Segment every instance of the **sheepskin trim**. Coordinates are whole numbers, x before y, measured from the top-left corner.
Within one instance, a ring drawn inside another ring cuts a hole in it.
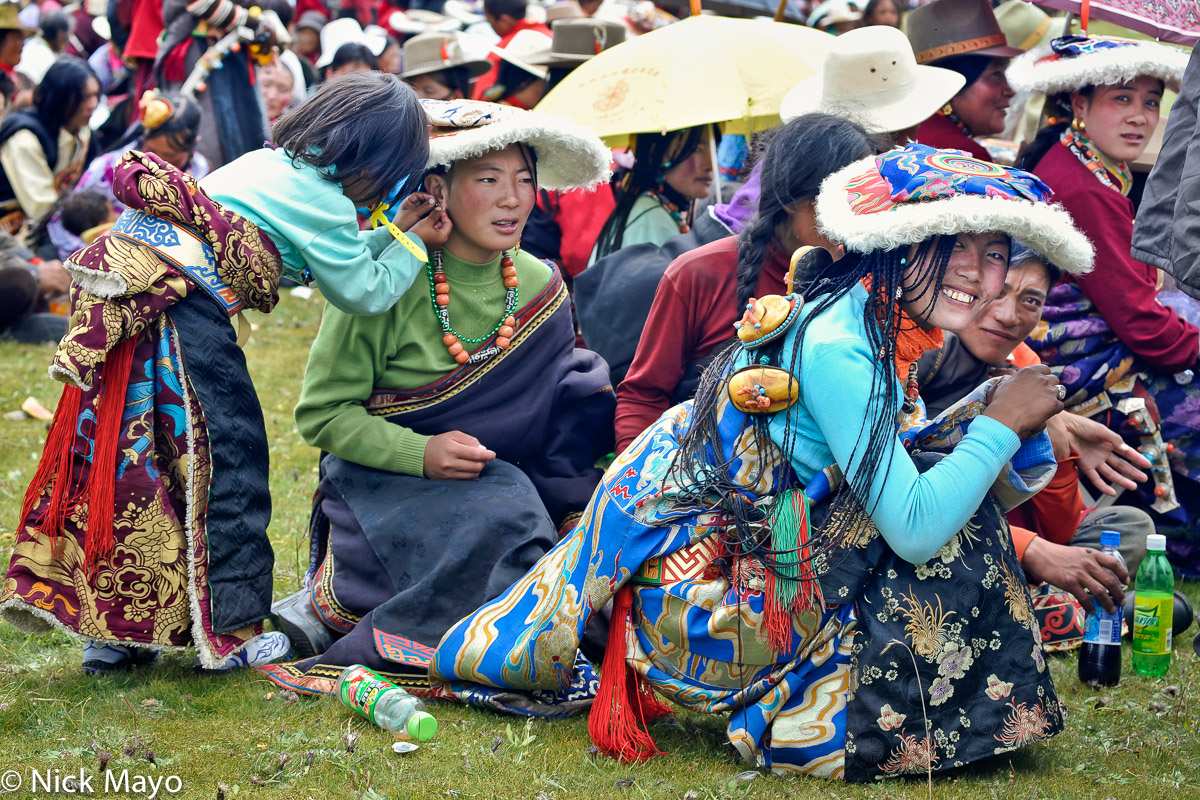
[[[115,272],[109,272],[84,268],[72,260],[68,260],[63,264],[66,270],[83,290],[100,298],[108,299],[124,295],[128,290],[128,283],[124,277]]]
[[[536,112],[525,112],[505,117],[490,124],[439,135],[430,140],[430,154],[427,170],[438,166],[451,166],[454,162],[477,157],[516,143],[523,143],[531,147],[537,155],[538,186],[553,191],[593,187],[611,178],[611,152],[591,130],[562,117]]]
[[[1178,91],[1189,60],[1189,54],[1173,47],[1153,42],[1139,42],[1128,46],[1093,52],[1073,57],[1037,62],[1054,54],[1049,44],[1035,48],[1011,61],[1006,73],[1010,87],[1019,92],[1040,91],[1048,95],[1072,91],[1085,86],[1098,86],[1119,84],[1146,74],[1162,80],[1167,88]]]
[[[83,382],[82,377],[76,373],[66,368],[59,365],[51,365],[48,370],[48,374],[51,379],[76,387],[86,392],[91,390],[91,386]]]
[[[851,211],[845,186],[853,179],[859,178],[868,169],[874,169],[874,157],[868,157],[838,171],[826,178],[818,195],[816,209],[819,227],[823,234],[854,252],[865,253],[915,244],[936,236],[972,232],[1000,231],[1025,242],[1051,263],[1072,275],[1091,271],[1094,253],[1091,243],[1075,226],[1069,214],[1060,205],[977,195],[959,195],[940,200],[895,205],[884,211],[859,215]]]

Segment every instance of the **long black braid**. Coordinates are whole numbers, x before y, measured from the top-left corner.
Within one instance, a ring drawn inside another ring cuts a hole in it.
[[[798,117],[775,131],[762,162],[760,198],[756,212],[741,234],[738,249],[738,310],[742,309],[754,292],[769,245],[779,226],[791,218],[795,204],[815,198],[824,179],[837,170],[877,152],[880,143],[857,124],[841,117],[814,113]]]
[[[895,373],[896,343],[902,324],[896,299],[907,282],[906,298],[922,310],[916,316],[927,316],[939,296],[956,236],[933,237],[914,248],[906,246],[863,254],[849,253],[837,263],[827,258],[813,259],[813,272],[803,276],[810,311],[801,319],[791,354],[785,354],[781,343],[754,350],[754,363],[781,367],[798,377],[804,340],[810,325],[857,286],[869,283],[869,298],[862,315],[869,349],[877,355],[877,368],[873,373],[868,412],[848,464],[855,466],[834,496],[827,525],[819,532],[812,531],[813,559],[829,549],[822,545],[834,540],[855,523],[854,508],[862,506],[869,515],[875,508],[866,508],[866,499],[882,470],[883,481],[890,470],[900,397]],[[708,507],[720,507],[733,518],[736,552],[759,554],[766,568],[772,570],[774,555],[760,525],[773,511],[773,499],[751,506],[745,499],[745,485],[759,482],[774,465],[765,456],[755,459],[755,467],[736,484],[732,478],[733,462],[750,453],[766,454],[772,450],[768,416],[753,417],[753,430],[740,440],[741,449],[725,454],[719,429],[719,412],[728,375],[742,349],[736,344],[719,355],[703,375],[696,394],[693,423],[682,438],[669,474],[684,499]],[[799,440],[789,417],[785,423],[780,449],[787,458]]]

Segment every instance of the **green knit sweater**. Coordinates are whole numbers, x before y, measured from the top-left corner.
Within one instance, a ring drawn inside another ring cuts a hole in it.
[[[433,383],[458,367],[442,342],[443,333],[434,313],[427,273],[423,272],[391,309],[375,316],[351,316],[328,304],[307,364],[301,396],[294,414],[298,429],[308,443],[347,460],[369,467],[421,477],[427,436],[368,414],[364,404],[375,388],[411,390]],[[443,250],[443,268],[451,285],[450,321],[462,337],[477,338],[489,334],[503,315],[505,294],[498,258],[484,266],[464,261]],[[521,251],[514,259],[519,281],[519,306],[528,302],[546,286],[552,274],[548,265]]]

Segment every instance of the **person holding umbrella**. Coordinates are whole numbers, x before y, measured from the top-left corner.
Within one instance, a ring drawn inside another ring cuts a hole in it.
[[[918,63],[947,68],[960,73],[966,81],[964,88],[919,127],[915,140],[933,147],[963,150],[980,159],[990,160],[989,152],[975,139],[996,135],[1004,130],[1007,109],[1014,94],[1005,77],[1005,70],[1010,59],[1021,54],[1021,50],[1008,46],[1006,36],[999,26],[989,0],[935,0],[910,12],[907,23],[908,36]]]
[[[838,243],[829,241],[817,228],[812,205],[822,181],[833,172],[900,139],[962,87],[963,77],[951,70],[917,65],[906,36],[892,27],[874,26],[839,35],[826,53],[823,72],[799,83],[784,97],[780,114],[788,122],[775,133],[758,173],[762,184],[755,213],[739,236],[726,235],[678,257],[666,270],[641,325],[629,323],[628,313],[611,307],[608,315],[623,318],[637,350],[617,393],[617,453],[672,405],[694,395],[701,368],[734,339],[733,326],[750,296],[781,292],[790,255],[800,246],[818,246],[838,253]],[[585,337],[595,314],[581,295],[576,300]],[[638,300],[622,297],[618,300],[627,308]],[[601,305],[618,302],[614,296]]]
[[[672,236],[689,231],[693,202],[709,195],[715,177],[708,138],[719,134],[708,126],[697,126],[664,134],[647,133],[635,135],[631,150],[634,160],[634,167],[627,171],[617,186],[617,205],[600,232],[593,255],[593,260],[606,256],[624,247],[644,243],[662,244]]]

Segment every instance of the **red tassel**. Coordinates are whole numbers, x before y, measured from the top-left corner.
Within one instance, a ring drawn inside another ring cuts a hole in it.
[[[25,494],[19,523],[40,530],[52,543],[56,543],[64,522],[74,504],[66,495],[71,489],[75,434],[82,394],[81,390],[74,386],[68,385],[63,389],[36,472]],[[52,479],[54,484],[49,503],[40,523],[36,523],[30,518]]]
[[[764,610],[763,615],[763,626],[768,646],[778,654],[791,653],[794,627],[791,608],[787,608],[780,602],[776,584],[778,579],[773,570],[767,569],[765,577],[765,585],[762,593]]]
[[[88,523],[84,548],[86,573],[91,576],[101,561],[110,558],[114,547],[113,526],[116,465],[126,393],[136,343],[134,338],[126,338],[107,354],[100,379],[101,390],[91,469],[84,492],[88,500]]]
[[[593,742],[601,752],[624,763],[639,763],[661,753],[646,727],[649,721],[670,713],[670,708],[656,699],[651,689],[643,683],[639,674],[629,667],[626,659],[632,604],[632,586],[627,584],[615,596],[598,692],[589,715],[588,728]]]

